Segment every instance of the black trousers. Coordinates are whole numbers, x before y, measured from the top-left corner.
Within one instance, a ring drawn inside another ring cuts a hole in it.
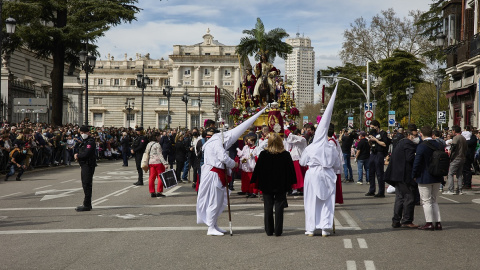
[[[143,153],[135,153],[135,159],[136,167],[138,174],[138,182],[143,183],[143,169],[141,167],[141,162],[143,155]]]
[[[91,207],[92,192],[93,178],[94,173],[95,169],[95,166],[90,166],[87,164],[82,164],[80,165],[81,169],[81,177],[82,185],[84,192],[85,195],[83,205],[86,207]]]
[[[466,160],[463,167],[463,186],[466,187],[471,187],[472,183],[472,165],[473,161],[469,159],[466,159]]]
[[[376,178],[378,182],[378,194],[385,194],[384,170],[384,155],[381,151],[376,153],[372,153],[370,156],[369,163],[369,178],[370,184],[369,193],[375,193],[376,189],[375,175],[376,176],[378,176]]]
[[[273,235],[274,232],[277,237],[281,235],[283,231],[284,209],[287,204],[286,192],[279,192],[275,193],[263,193],[264,203],[264,218],[265,230],[267,235]],[[275,207],[275,221],[274,223],[273,210],[274,205]]]
[[[182,179],[181,177],[185,163],[185,160],[176,160],[176,170],[175,170],[177,181],[181,180]]]
[[[392,223],[397,223],[406,224],[413,223],[414,216],[415,202],[415,191],[417,190],[416,186],[407,184],[402,182],[397,182],[395,188],[395,192],[394,215],[392,219]]]

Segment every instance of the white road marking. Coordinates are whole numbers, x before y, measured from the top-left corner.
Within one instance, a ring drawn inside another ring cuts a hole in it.
[[[443,196],[439,196],[439,197],[444,199],[455,203],[459,203],[459,202],[449,198],[447,198]]]
[[[23,192],[16,192],[18,193],[14,193],[7,195],[0,196],[0,198],[3,198],[16,195],[21,193]]]
[[[374,270],[376,269],[373,261],[369,260],[365,260],[364,262],[365,266],[365,269],[368,270]]]
[[[108,199],[102,199],[104,200],[97,201],[94,203],[92,203],[92,206],[95,206],[102,203],[106,201],[108,201]]]
[[[167,196],[172,196],[180,194],[181,193],[176,193],[174,192],[180,188],[182,187],[180,186],[176,186],[174,187],[173,187],[169,189],[165,192],[163,194]]]
[[[47,185],[45,186],[39,187],[37,188],[32,189],[34,190],[41,189],[52,186],[53,185]]]
[[[350,239],[343,239],[344,245],[345,248],[348,249],[352,249],[353,247],[352,240]]]
[[[59,183],[65,183],[74,181],[77,179],[70,179],[72,180],[67,180]]]
[[[346,261],[347,266],[347,270],[355,270],[357,269],[356,264],[356,262],[354,261]]]
[[[8,216],[0,216],[0,220],[3,220],[8,218]]]
[[[358,243],[361,249],[367,249],[368,247],[368,246],[365,239],[361,238],[357,238]]]
[[[128,190],[125,190],[121,192],[116,194],[116,195],[113,196],[119,196],[124,194],[128,192]]]
[[[350,227],[359,227],[357,223],[354,220],[348,213],[347,211],[343,210],[339,210],[338,212],[342,215]]]
[[[474,203],[480,204],[480,199],[476,199],[472,200],[473,204]]]
[[[95,203],[102,200],[121,192],[125,190],[127,190],[135,186],[129,186],[125,188],[124,188],[109,194],[105,196],[100,198],[93,201],[92,203]]]
[[[82,188],[73,188],[75,189],[70,189],[58,190],[54,189],[50,190],[38,191],[34,194],[37,195],[41,195],[46,194],[48,195],[43,196],[41,200],[40,201],[50,200],[53,199],[65,197],[73,195],[72,193],[76,192],[77,191],[82,190]],[[53,192],[53,196],[52,194]]]

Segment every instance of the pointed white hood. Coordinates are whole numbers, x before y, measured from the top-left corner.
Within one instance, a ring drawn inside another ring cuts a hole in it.
[[[241,124],[229,131],[223,132],[223,145],[225,149],[230,148],[249,127],[253,125],[255,121],[266,109],[266,107],[257,113]],[[202,149],[205,150],[205,147],[210,144],[222,144],[222,133],[216,133],[203,145]]]

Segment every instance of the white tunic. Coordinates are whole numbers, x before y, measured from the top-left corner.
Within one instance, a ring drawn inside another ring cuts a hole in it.
[[[288,145],[289,149],[286,150],[290,152],[293,161],[300,160],[300,158],[307,145],[306,139],[304,137],[292,134],[291,134],[287,137],[286,141]]]
[[[197,223],[199,224],[203,223],[210,227],[215,225],[219,215],[221,214],[227,205],[226,191],[227,189],[223,187],[217,173],[210,170],[214,167],[221,169],[225,168],[230,169],[235,166],[235,161],[230,158],[227,151],[223,147],[221,141],[221,135],[217,133],[204,144],[204,164],[201,169],[202,172],[200,182],[197,200],[196,213],[197,211]],[[205,147],[208,143],[209,147]]]
[[[253,172],[256,163],[255,160],[255,147],[250,148],[247,144],[238,155],[241,162],[241,167],[242,171],[247,172]],[[243,162],[244,159],[247,162]]]

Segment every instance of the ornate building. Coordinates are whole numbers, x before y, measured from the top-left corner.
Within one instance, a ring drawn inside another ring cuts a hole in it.
[[[167,125],[168,103],[167,97],[163,95],[163,90],[169,86],[173,87],[170,103],[171,127],[185,127],[185,124],[190,128],[202,125],[205,119],[215,119],[213,102],[214,103],[215,85],[220,89],[220,95],[222,118],[228,121],[228,114],[233,102],[233,93],[240,85],[241,72],[238,59],[235,53],[235,46],[224,45],[215,40],[208,29],[202,42],[194,45],[174,45],[172,54],[168,60],[160,59],[150,59],[149,53],[143,56],[137,53],[134,59],[125,55],[124,59],[116,60],[109,55],[107,60],[97,60],[94,72],[89,75],[89,123],[95,126],[133,126],[140,125],[142,92],[136,83],[137,74],[143,72],[149,79],[144,92],[143,126],[163,128]],[[186,91],[190,97],[187,104],[181,100]],[[85,84],[85,73],[81,72],[80,76],[83,84]],[[131,105],[129,111],[128,107],[129,101]],[[199,98],[201,102],[199,107]]]
[[[292,81],[292,89],[295,94],[295,100],[297,105],[301,110],[306,104],[310,104],[314,102],[314,80],[315,58],[315,53],[311,44],[310,38],[306,37],[300,37],[300,33],[297,33],[295,38],[288,38],[285,42],[293,47],[292,53],[288,55],[288,57],[285,63],[287,79]]]

